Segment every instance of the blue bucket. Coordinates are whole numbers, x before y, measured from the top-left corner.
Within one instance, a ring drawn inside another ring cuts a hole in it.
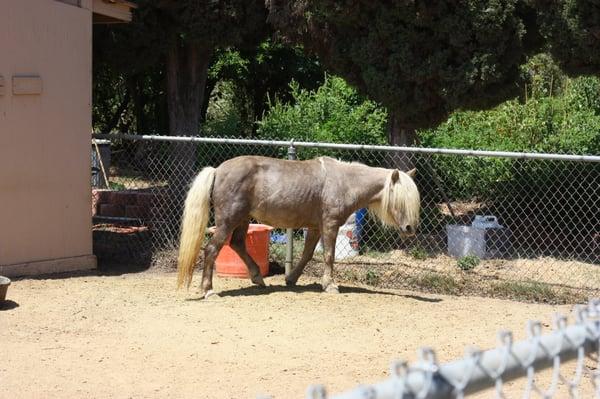
[[[365,219],[368,211],[367,208],[361,208],[355,212],[355,221],[356,225],[355,230],[355,234],[359,244],[360,245],[362,237],[362,235],[365,223]]]

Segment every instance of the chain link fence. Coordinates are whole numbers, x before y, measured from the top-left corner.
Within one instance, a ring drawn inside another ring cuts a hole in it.
[[[174,268],[183,202],[190,182],[203,166],[217,166],[225,160],[241,155],[259,155],[285,159],[291,146],[299,160],[322,156],[389,168],[410,164],[417,168],[416,182],[421,194],[421,224],[415,237],[403,241],[396,231],[385,228],[365,210],[359,210],[340,230],[336,246],[336,278],[341,281],[359,282],[382,287],[402,287],[449,294],[472,293],[537,301],[570,302],[598,294],[600,287],[600,157],[392,147],[254,140],[127,135],[95,135],[97,139],[107,140],[93,145],[93,214],[95,252],[99,260],[158,264]],[[285,265],[287,242],[294,244],[293,257],[298,260],[303,244],[303,230],[294,231],[290,238],[285,231],[274,229],[271,234],[270,255],[272,269]],[[315,257],[305,272],[317,275],[322,272],[320,250],[317,246]],[[110,148],[110,160],[104,155]]]
[[[587,306],[580,305],[575,308],[573,325],[568,325],[566,317],[556,314],[552,333],[542,334],[542,322],[529,322],[527,326],[528,339],[515,342],[512,333],[505,331],[498,333],[498,347],[484,352],[473,348],[466,350],[465,358],[444,364],[438,364],[434,350],[426,347],[420,350],[419,361],[410,365],[405,362],[394,362],[390,369],[390,378],[372,385],[365,385],[338,395],[328,396],[324,386],[315,385],[308,388],[306,399],[415,399],[435,399],[462,398],[484,391],[495,390],[494,398],[506,398],[509,390],[510,397],[537,398],[600,398],[600,301],[592,299]],[[521,395],[517,395],[515,387],[505,388],[511,380],[526,377]]]

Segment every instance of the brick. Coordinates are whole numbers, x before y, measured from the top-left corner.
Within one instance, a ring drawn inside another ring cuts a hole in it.
[[[113,192],[113,190],[103,189],[92,189],[92,199],[96,201],[96,203],[100,204],[101,203],[109,203]]]
[[[92,189],[92,216],[96,216],[98,212],[99,205],[103,203],[108,203],[110,198],[110,190],[94,189]]]
[[[148,216],[148,212],[149,208],[136,205],[127,205],[125,208],[125,216],[128,217],[133,218],[146,219]]]
[[[111,198],[111,203],[116,205],[120,205],[124,206],[129,205],[135,205],[136,201],[136,194],[135,192],[127,191],[114,191]]]
[[[100,204],[99,207],[99,213],[97,213],[101,216],[114,217],[122,217],[125,215],[125,211],[124,207],[120,205],[110,204]]]
[[[151,193],[137,193],[136,196],[136,204],[139,206],[143,207],[148,208],[148,209],[154,205],[155,201],[155,196]]]

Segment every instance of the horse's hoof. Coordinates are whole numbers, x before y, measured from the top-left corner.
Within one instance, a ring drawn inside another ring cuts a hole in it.
[[[266,285],[262,277],[260,277],[256,279],[251,279],[252,283],[253,283],[258,286],[262,288],[266,287]]]
[[[296,281],[286,279],[285,282],[286,286],[290,286],[291,287],[296,285]]]
[[[339,289],[337,285],[333,284],[329,284],[324,290],[325,293],[332,294],[337,294],[339,293]]]
[[[220,298],[220,297],[217,293],[212,290],[208,290],[203,296],[204,300],[215,299]]]

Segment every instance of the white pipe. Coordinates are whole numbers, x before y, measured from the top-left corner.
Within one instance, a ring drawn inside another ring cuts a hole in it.
[[[293,141],[295,147],[352,150],[399,152],[451,155],[456,155],[480,157],[514,158],[519,159],[535,159],[582,162],[600,162],[600,156],[590,155],[580,155],[537,153],[491,151],[433,148],[388,146],[310,142],[301,142]],[[184,142],[251,145],[272,146],[282,147],[290,145],[291,141],[271,140],[255,140],[223,138],[180,136],[137,135],[133,134],[93,134],[93,138],[108,139],[112,140],[117,139],[172,142]]]

